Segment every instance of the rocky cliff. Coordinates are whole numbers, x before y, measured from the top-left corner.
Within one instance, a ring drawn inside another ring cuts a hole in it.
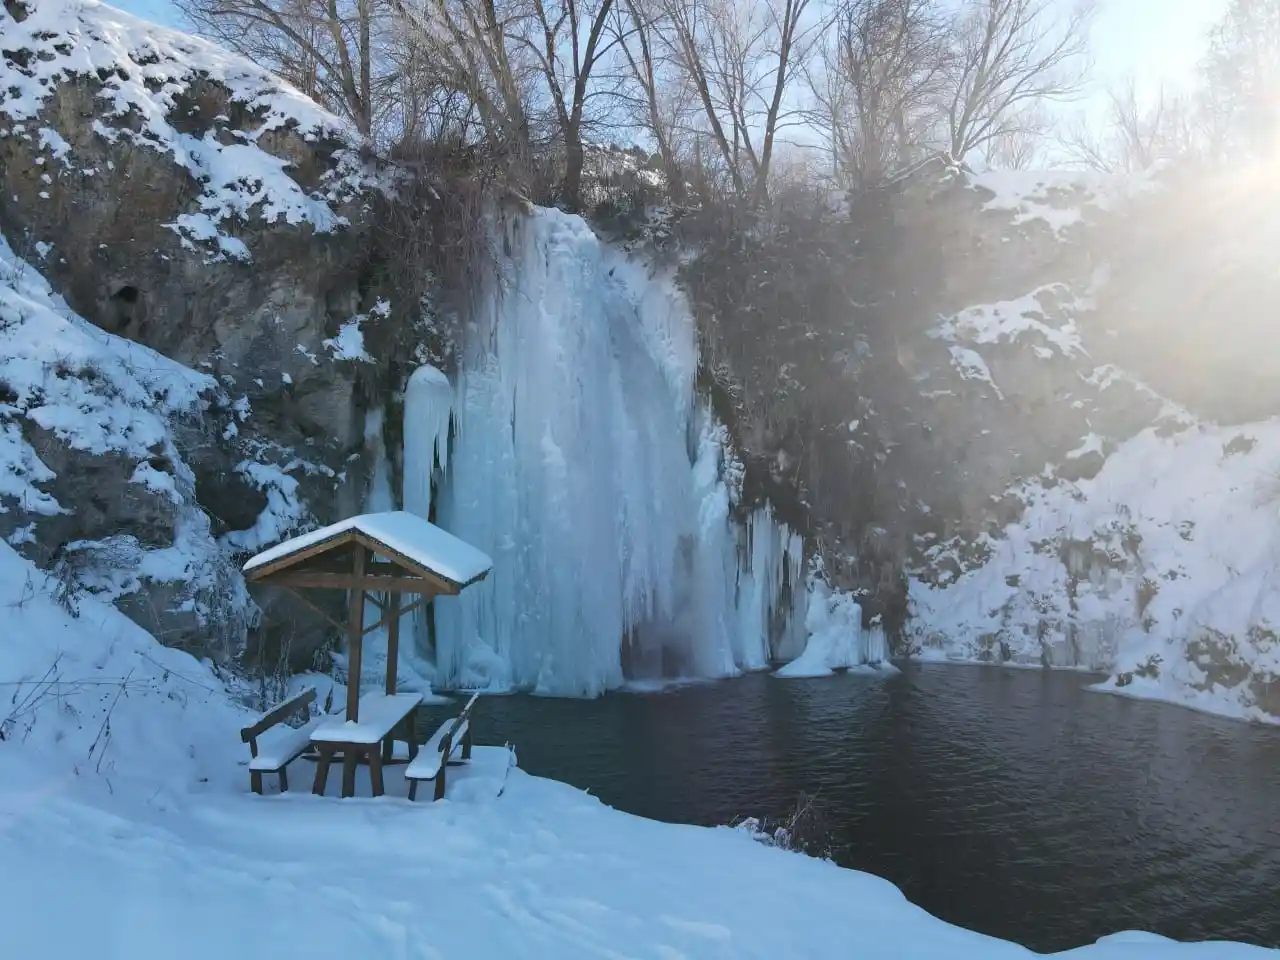
[[[1087,669],[1112,673],[1111,686],[1258,718],[1278,717],[1275,580],[1280,547],[1280,508],[1274,490],[1280,455],[1274,439],[1280,399],[1267,307],[1278,291],[1265,254],[1280,206],[1256,179],[995,172],[982,174],[933,160],[862,203],[754,232],[750,255],[733,260],[716,249],[687,272],[714,347],[732,340],[744,314],[759,332],[712,353],[713,376],[734,407],[747,461],[795,491],[789,502],[821,553],[826,578],[860,599],[868,625],[881,615],[894,632],[900,656]],[[791,239],[797,231],[818,241],[805,247]]]
[[[369,362],[391,313],[379,280],[368,207],[379,195],[376,176],[341,123],[264,71],[207,43],[148,24],[98,3],[46,2],[5,5],[0,24],[0,230],[7,239],[6,323],[27,348],[19,378],[17,354],[6,354],[5,421],[27,486],[4,491],[4,532],[43,565],[66,564],[84,587],[111,581],[118,605],[158,636],[202,648],[211,632],[224,639],[219,649],[238,653],[259,611],[245,600],[233,561],[299,523],[351,511],[362,494],[363,415],[387,370]],[[92,443],[62,421],[50,422],[48,394],[30,387],[37,380],[86,394],[76,425],[109,415],[147,421],[146,442],[114,435]],[[192,618],[191,593],[202,578],[189,568],[156,570],[137,556],[173,550],[179,545],[236,587],[238,599]],[[186,385],[177,399],[152,383],[151,365]],[[114,537],[130,538],[130,551],[105,551],[94,546]],[[266,624],[308,615],[287,605],[275,619],[268,602]],[[32,277],[38,269],[58,295]]]

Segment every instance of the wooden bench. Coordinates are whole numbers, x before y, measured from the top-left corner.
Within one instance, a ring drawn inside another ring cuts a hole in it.
[[[480,694],[476,693],[470,699],[458,717],[445,721],[406,768],[405,777],[409,784],[409,800],[416,800],[418,781],[435,779],[436,783],[434,799],[439,800],[445,797],[447,770],[450,763],[465,763],[471,759],[472,737],[469,723],[472,709]]]
[[[316,699],[316,689],[310,688],[264,714],[253,724],[240,730],[242,741],[249,744],[251,755],[249,767],[252,793],[262,794],[262,773],[277,773],[281,792],[288,791],[287,765],[309,748],[311,734],[321,723],[332,718],[324,715],[309,719],[303,726],[290,726],[285,722],[296,714],[309,715],[310,704]]]
[[[326,718],[326,722],[309,731],[310,742],[316,748],[319,758],[312,792],[323,796],[330,766],[336,754],[341,753],[343,762],[342,797],[352,797],[355,793],[355,771],[358,762],[368,762],[373,795],[380,796],[384,793],[383,766],[392,760],[394,740],[400,739],[408,743],[411,760],[418,753],[413,729],[416,710],[423,697],[418,693],[383,694],[369,692],[359,699],[359,722],[344,721],[340,718]]]

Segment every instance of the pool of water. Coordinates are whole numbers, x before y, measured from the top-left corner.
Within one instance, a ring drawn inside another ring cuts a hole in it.
[[[1180,939],[1233,939],[1280,947],[1280,729],[1247,725],[1172,707],[1086,692],[1090,678],[1072,673],[913,664],[888,680],[849,675],[820,680],[784,681],[764,674],[646,694],[620,693],[590,702],[499,696],[478,702],[474,727],[478,742],[513,742],[522,768],[587,789],[613,807],[659,820],[715,825],[746,815],[784,817],[802,794],[812,795],[836,862],[877,874],[897,884],[912,901],[950,922],[1045,950],[1062,950],[1122,929],[1142,928]]]

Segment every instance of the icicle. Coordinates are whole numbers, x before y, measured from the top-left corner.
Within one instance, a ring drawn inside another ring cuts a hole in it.
[[[391,486],[391,472],[383,438],[383,429],[384,415],[381,409],[369,410],[366,416],[364,436],[366,456],[373,462],[373,471],[366,499],[365,512],[382,512],[396,509]]]
[[[433,482],[437,461],[441,469],[447,468],[449,451],[448,434],[453,401],[453,391],[445,375],[433,366],[425,365],[418,368],[410,377],[406,388],[404,410],[404,509],[426,519],[430,518]]]

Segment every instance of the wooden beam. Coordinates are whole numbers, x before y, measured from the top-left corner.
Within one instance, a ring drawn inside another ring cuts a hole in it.
[[[389,695],[395,694],[397,675],[400,619],[402,613],[399,593],[391,593],[389,597],[390,617],[390,622],[388,626],[387,669],[385,692]]]
[[[286,585],[279,585],[288,592],[295,598],[313,610],[327,621],[341,633],[345,633],[347,629],[347,625],[339,622],[322,609],[316,604],[310,601],[306,596],[294,589]]]
[[[436,586],[436,592],[451,595],[459,593],[463,585],[454,582],[415,561],[411,558],[356,529],[354,539],[368,548],[388,557],[395,564],[427,580]]]
[[[365,550],[362,546],[356,553],[353,561],[352,584],[349,592],[348,633],[348,664],[347,721],[358,722],[358,709],[362,660],[363,619],[365,590],[364,580]],[[349,748],[344,757],[344,791],[349,777],[354,775],[354,766],[348,763],[348,754],[353,756]]]
[[[354,573],[320,573],[289,570],[258,581],[263,584],[299,588],[398,592],[434,596],[440,592],[432,583],[420,578],[358,575]]]
[[[383,618],[370,626],[364,628],[363,634],[367,635],[379,629],[389,625],[393,620],[391,615],[384,615]],[[409,613],[423,605],[424,599],[420,597],[408,606],[400,608],[398,612],[402,616]]]
[[[276,576],[286,573],[342,574],[350,575],[352,568],[352,561],[350,557],[335,557],[327,556],[316,560],[304,562],[290,567],[286,570],[279,571]],[[415,578],[419,576],[416,572],[392,563],[380,562],[368,562],[365,567],[365,576],[378,576],[403,578],[408,577]]]

